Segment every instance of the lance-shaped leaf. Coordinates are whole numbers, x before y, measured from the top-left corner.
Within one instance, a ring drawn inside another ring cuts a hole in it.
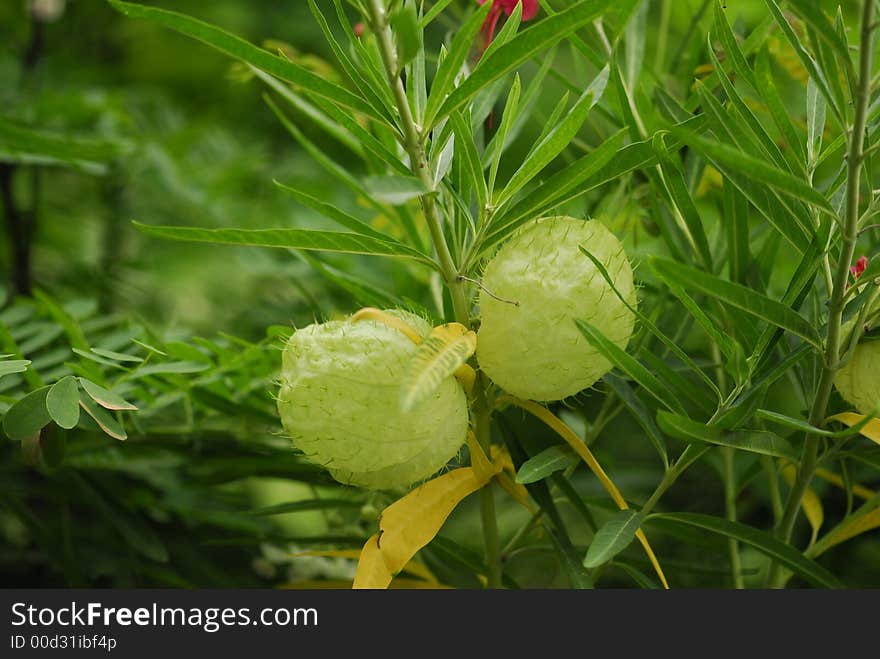
[[[805,557],[800,551],[780,541],[771,534],[740,523],[708,515],[695,513],[655,513],[647,519],[655,519],[700,529],[728,537],[750,546],[795,572],[815,586],[827,588],[842,588],[842,584],[826,569]]]
[[[690,443],[696,442],[729,447],[750,452],[793,460],[797,460],[797,453],[788,442],[771,432],[759,430],[747,430],[735,432],[728,432],[716,426],[710,426],[683,416],[661,410],[657,416],[658,425],[666,434]]]
[[[589,113],[602,96],[608,81],[609,69],[604,67],[568,113],[531,152],[508,182],[504,189],[495,201],[496,206],[502,205],[538,174],[569,145],[580,129]]]
[[[526,461],[521,465],[516,475],[516,482],[522,484],[530,484],[544,479],[557,471],[568,468],[579,463],[581,458],[568,446],[564,445],[558,445],[549,447]]]
[[[462,106],[493,81],[510,72],[535,55],[549,48],[600,16],[612,2],[608,0],[582,0],[564,11],[560,12],[541,21],[532,27],[523,31],[510,41],[482,59],[472,74],[446,98],[436,115],[431,113],[431,102],[424,124],[430,127],[436,118],[441,118]]]
[[[468,467],[454,470],[433,479],[417,488],[384,510],[380,518],[380,531],[368,539],[361,552],[353,587],[357,589],[386,589],[393,577],[405,567],[416,553],[433,539],[456,506],[465,498],[485,485],[494,474]]]
[[[114,411],[121,410],[133,411],[138,409],[135,405],[131,404],[119,395],[85,378],[80,377],[79,382],[83,389],[91,399],[106,409]]]
[[[269,247],[373,255],[413,259],[426,264],[434,263],[416,250],[398,243],[387,242],[376,238],[349,232],[336,232],[316,230],[292,229],[207,229],[190,227],[154,226],[133,222],[137,228],[147,234],[176,241],[214,243],[232,245]]]
[[[597,531],[590,545],[582,564],[588,568],[595,568],[606,563],[626,548],[634,540],[642,520],[642,516],[638,511],[627,509],[616,514]]]
[[[445,379],[455,374],[473,354],[476,348],[476,334],[459,323],[451,323],[433,328],[430,334],[424,339],[411,359],[409,369],[402,382],[400,403],[402,411],[408,412],[430,397]]]
[[[799,336],[818,349],[821,349],[821,342],[816,329],[802,316],[786,305],[744,286],[717,277],[691,267],[661,258],[651,258],[649,262],[652,268],[661,279],[688,290],[696,290],[717,298],[721,301],[769,323]]]
[[[80,392],[80,405],[85,412],[93,419],[103,432],[112,437],[119,440],[123,440],[127,439],[127,435],[125,431],[115,418],[102,407],[96,403],[93,399],[84,393]]]

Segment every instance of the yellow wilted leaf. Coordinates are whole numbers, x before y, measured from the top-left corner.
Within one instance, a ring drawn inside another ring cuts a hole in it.
[[[844,412],[830,417],[825,421],[838,421],[846,425],[851,427],[863,422],[866,418],[865,415],[851,412]],[[859,431],[862,435],[880,445],[880,420],[875,418],[868,421]]]
[[[817,477],[830,483],[841,489],[846,489],[847,487],[842,477],[838,474],[822,468],[818,468],[815,473]],[[873,490],[857,484],[852,484],[852,493],[865,500],[870,499],[877,494]]]
[[[382,323],[401,332],[416,344],[421,344],[422,338],[418,332],[407,323],[401,319],[382,310],[370,307],[365,307],[356,312],[351,319],[354,322],[365,320],[371,320]]]
[[[811,544],[815,542],[819,532],[824,522],[824,509],[821,501],[815,492],[812,488],[807,488],[802,499],[802,506],[812,530]],[[781,472],[783,477],[790,487],[793,485],[796,479],[796,468],[794,464],[790,463],[785,463],[782,467]]]
[[[585,462],[621,510],[628,510],[628,505],[619,490],[607,475],[587,446],[573,430],[546,408],[532,401],[524,400],[508,395],[500,397],[499,402],[507,402],[525,410],[546,424],[571,446]],[[661,567],[643,531],[639,529],[636,533],[637,538],[643,547],[664,587],[668,590],[669,586]]]
[[[431,395],[445,379],[455,374],[467,361],[476,349],[476,334],[459,323],[451,323],[435,327],[421,343],[411,360],[409,370],[402,383],[401,390],[401,409],[406,412],[411,410]]]
[[[380,518],[380,531],[368,540],[361,553],[353,587],[357,589],[382,589],[388,587],[394,575],[401,571],[418,551],[433,539],[458,503],[483,486],[501,469],[500,465],[481,473],[473,467],[457,469],[428,481],[385,509]]]
[[[824,537],[816,546],[812,556],[816,556],[820,555],[832,547],[864,533],[880,527],[880,508],[876,508],[862,515],[856,515],[844,520]]]

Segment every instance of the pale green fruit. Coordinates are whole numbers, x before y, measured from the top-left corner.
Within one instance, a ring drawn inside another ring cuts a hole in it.
[[[591,323],[620,348],[625,348],[633,331],[634,315],[614,292],[590,259],[578,249],[582,244],[606,269],[622,296],[634,307],[636,302],[632,271],[621,244],[601,222],[561,216],[535,220],[516,233],[489,262],[482,280],[483,287],[495,296],[518,304],[497,300],[485,292],[480,293],[481,326],[478,333],[477,358],[481,369],[500,387],[517,397],[543,401],[558,400],[575,394],[591,386],[612,367],[611,363],[589,344],[573,322],[577,318]]]
[[[400,385],[417,346],[401,332],[374,320],[344,320],[311,325],[295,331],[284,349],[278,407],[283,426],[295,445],[313,462],[323,465],[339,482],[374,489],[385,489],[408,485],[431,476],[453,458],[467,438],[468,408],[464,390],[452,376],[444,380],[431,397],[406,414],[400,411]],[[431,328],[423,319],[405,312],[391,311],[425,337]]]
[[[853,405],[863,414],[872,414],[880,403],[880,341],[872,340],[858,344],[850,361],[836,373],[835,385],[842,397]],[[845,326],[842,332],[842,336],[847,336],[849,328]]]

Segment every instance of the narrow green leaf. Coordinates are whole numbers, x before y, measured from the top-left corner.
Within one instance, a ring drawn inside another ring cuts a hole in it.
[[[784,171],[790,171],[790,166],[774,140],[770,136],[750,108],[727,75],[721,75],[719,79],[727,97],[744,124],[744,129],[748,129],[758,145],[769,158],[773,162]],[[712,47],[710,36],[708,50],[711,64],[718,70],[723,69]],[[753,78],[752,71],[746,66],[743,58],[742,64],[749,73],[749,79]],[[723,25],[726,26],[726,21],[722,18]],[[736,71],[743,75],[738,67]],[[739,53],[741,59],[743,54]]]
[[[420,179],[410,176],[382,176],[380,177],[369,177],[364,180],[365,189],[375,198],[393,205],[401,205],[422,195],[431,192]]]
[[[424,128],[433,129],[440,108],[454,87],[456,78],[461,70],[491,8],[491,3],[483,3],[457,32],[450,46],[450,50],[439,65],[430,91],[423,121]]]
[[[477,205],[480,210],[485,209],[488,202],[488,192],[478,151],[469,124],[459,112],[453,112],[450,117],[458,147],[457,154],[475,194]]]
[[[25,372],[31,363],[31,360],[13,360],[5,361],[0,361],[0,378],[12,374]]]
[[[133,222],[137,228],[147,234],[162,238],[187,242],[200,242],[248,246],[254,246],[374,255],[414,259],[426,264],[433,263],[415,249],[353,233],[294,229],[205,229],[189,227],[154,226]]]
[[[793,155],[792,160],[802,164],[805,157],[805,147],[803,138],[800,132],[795,128],[789,111],[786,107],[772,76],[768,51],[766,47],[758,52],[755,61],[755,74],[754,78],[757,91],[763,99],[774,122],[785,140],[786,144]]]
[[[544,479],[556,472],[570,467],[580,463],[580,458],[568,445],[555,445],[542,451],[524,462],[517,471],[516,482],[522,484],[530,484]]]
[[[46,402],[50,386],[45,386],[29,393],[12,405],[7,411],[3,418],[3,428],[7,436],[12,440],[21,441],[36,434],[51,421]]]
[[[495,188],[501,157],[505,149],[507,138],[517,114],[521,88],[521,83],[519,75],[515,75],[513,83],[507,97],[501,123],[499,129],[490,146],[495,146],[492,156],[488,178],[488,191],[491,199],[495,197]]]
[[[587,155],[556,173],[527,194],[520,200],[500,213],[491,224],[487,235],[480,245],[480,253],[485,252],[509,235],[524,223],[571,199],[656,159],[649,143],[641,143],[621,148],[626,136],[626,130],[621,130]]]
[[[355,233],[390,243],[396,243],[396,240],[374,229],[367,223],[352,216],[333,205],[326,203],[307,194],[277,181],[273,181],[277,187],[293,197],[296,201]]]
[[[327,99],[385,123],[387,120],[360,97],[333,83],[282,57],[273,54],[219,28],[186,15],[162,9],[116,0],[108,0],[112,6],[125,15],[135,18],[143,18],[174,30],[208,45],[228,55],[297,85]]]
[[[133,362],[137,363],[145,361],[142,358],[134,355],[98,348],[92,348],[92,352],[100,356],[113,360],[123,362]]]
[[[453,0],[439,0],[433,3],[432,7],[425,14],[420,21],[420,27],[424,28],[429,24],[446,9]]]
[[[415,4],[412,0],[406,0],[390,17],[390,22],[396,42],[399,65],[404,66],[408,64],[415,58],[422,47],[422,30],[419,25]]]
[[[590,111],[596,104],[603,93],[608,80],[609,71],[607,67],[602,69],[562,121],[555,126],[546,137],[530,154],[510,179],[502,192],[494,202],[496,206],[503,205],[525,185],[530,181],[567,147],[578,132]]]
[[[666,434],[689,443],[699,443],[729,447],[749,452],[792,460],[798,460],[797,452],[788,442],[771,432],[756,430],[747,430],[728,432],[716,426],[709,426],[686,417],[661,410],[656,417],[660,427]]]
[[[128,377],[133,378],[145,377],[150,375],[167,374],[185,374],[202,372],[211,368],[211,365],[204,362],[180,361],[173,361],[141,366]]]
[[[809,78],[807,86],[807,157],[809,164],[817,163],[818,156],[821,151],[822,139],[825,127],[826,113],[826,105],[813,78]]]
[[[59,426],[66,429],[73,429],[77,424],[80,416],[79,397],[79,392],[76,379],[72,376],[66,376],[50,387],[46,399],[46,405],[50,418]]]
[[[334,55],[347,76],[356,87],[365,100],[369,103],[380,116],[384,116],[389,119],[389,125],[393,125],[393,104],[387,86],[374,86],[370,84],[368,78],[362,71],[358,69],[332,31],[326,18],[320,10],[314,0],[309,0],[309,7],[313,15],[324,35],[326,41],[333,51]],[[342,9],[339,5],[339,0],[333,0],[338,13]],[[347,21],[344,25],[348,27]]]
[[[425,122],[427,126],[432,126],[435,119],[444,117],[467,102],[488,84],[513,70],[528,59],[552,46],[600,16],[612,2],[611,0],[582,0],[569,8],[545,19],[533,26],[521,32],[512,40],[481,60],[472,74],[448,96],[436,114],[428,113]]]
[[[789,23],[775,0],[764,0],[765,4],[785,37],[810,75],[816,82],[829,105],[832,109],[839,123],[844,124],[842,108],[838,108],[834,97],[825,79],[814,60],[804,47],[802,41]]]
[[[821,342],[816,329],[807,320],[787,306],[742,285],[727,281],[685,265],[670,260],[653,257],[649,261],[652,268],[661,278],[687,290],[696,290],[717,298],[723,302],[746,312],[762,320],[799,336],[821,351]]]
[[[756,417],[782,426],[814,435],[837,439],[842,439],[854,436],[859,434],[861,430],[876,418],[872,415],[865,415],[862,420],[852,426],[840,431],[831,431],[819,428],[814,426],[805,420],[791,417],[770,410],[760,409],[756,413]]]
[[[105,408],[111,410],[137,410],[138,408],[117,394],[85,378],[79,377],[79,383],[83,389],[96,403]]]
[[[636,382],[658,401],[669,409],[684,414],[680,401],[671,394],[668,387],[638,361],[609,340],[593,325],[579,319],[574,321],[578,328],[592,346],[614,365]]]
[[[668,337],[643,313],[620,293],[615,283],[602,262],[591,253],[582,245],[578,245],[579,250],[589,259],[611,289],[615,295],[648,331],[661,341],[677,357],[714,392],[720,401],[721,394],[716,385],[676,343]],[[686,389],[693,389],[688,385]]]
[[[632,413],[636,421],[643,429],[660,456],[664,466],[668,468],[669,462],[666,445],[661,432],[647,406],[631,388],[627,382],[613,373],[605,374],[602,378]]]
[[[433,395],[442,382],[453,375],[470,357],[474,353],[476,346],[476,334],[457,323],[434,327],[429,335],[421,343],[412,357],[407,371],[401,383],[400,404],[402,412],[408,412]]]
[[[80,398],[79,403],[82,408],[95,422],[101,430],[114,439],[123,440],[127,439],[127,435],[125,431],[115,418],[89,396],[85,392],[80,392]]]
[[[708,515],[693,513],[656,513],[649,516],[649,520],[661,520],[697,528],[719,534],[736,540],[757,550],[773,559],[802,577],[814,586],[829,588],[844,588],[835,576],[816,563],[804,557],[798,550],[780,541],[770,534],[739,523]]]
[[[812,205],[834,217],[835,213],[828,200],[805,181],[760,160],[724,144],[703,138],[692,132],[679,127],[671,127],[672,133],[682,141],[710,159],[722,165],[729,167],[758,182],[769,186]],[[805,229],[806,236],[811,238],[811,232]]]
[[[654,147],[657,152],[665,186],[670,199],[680,213],[686,227],[689,240],[705,270],[712,271],[712,255],[700,215],[692,198],[679,163],[670,154],[664,142],[662,134],[657,134],[653,140]]]
[[[627,509],[616,514],[597,531],[589,547],[583,562],[585,568],[595,568],[606,563],[626,548],[633,541],[642,521],[642,516],[637,510]]]

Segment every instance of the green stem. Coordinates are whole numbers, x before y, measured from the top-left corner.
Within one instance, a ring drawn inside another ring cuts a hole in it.
[[[498,530],[494,496],[494,480],[480,490],[480,507],[487,567],[488,588],[502,588],[502,554]],[[475,400],[474,404],[475,432],[478,442],[488,457],[490,454],[490,417],[491,413],[486,396],[486,378],[479,372],[475,385]]]
[[[727,447],[722,447],[722,454],[724,469],[725,504],[727,519],[733,522],[737,522],[736,499],[736,482],[734,468],[734,449]],[[732,578],[735,589],[743,589],[744,587],[738,544],[736,539],[730,538],[728,542],[729,548]]]
[[[444,235],[443,224],[438,211],[434,186],[424,145],[425,139],[413,116],[402,79],[399,63],[383,0],[371,0],[369,8],[372,27],[375,34],[390,87],[392,91],[400,119],[402,132],[402,144],[409,155],[411,171],[425,186],[429,192],[420,196],[421,205],[443,276],[451,294],[455,319],[466,326],[470,326],[470,312],[464,288]]]
[[[835,376],[840,366],[841,328],[847,287],[858,234],[860,178],[864,155],[864,145],[869,102],[873,48],[873,22],[874,0],[863,0],[860,34],[860,63],[858,85],[854,95],[855,111],[847,158],[846,212],[842,229],[840,253],[834,277],[834,287],[828,305],[829,311],[823,368],[809,418],[811,425],[819,426],[825,419]],[[803,450],[795,481],[789,493],[777,533],[782,540],[790,542],[794,526],[804,495],[814,474],[817,463],[820,440],[819,436],[807,434],[805,438]],[[768,575],[768,583],[776,588],[783,584],[780,566],[776,562]]]

